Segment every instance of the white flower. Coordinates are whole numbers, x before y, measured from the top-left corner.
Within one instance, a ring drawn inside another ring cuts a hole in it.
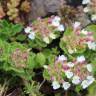
[[[94,42],[89,41],[88,43],[87,41],[88,47],[89,49],[94,50],[96,49],[96,43]]]
[[[73,25],[73,28],[76,29],[79,27],[80,27],[81,23],[76,21]]]
[[[64,82],[63,85],[64,90],[68,90],[66,89],[70,88],[71,84],[68,82]]]
[[[85,81],[82,81],[81,85],[83,89],[86,89],[89,85],[88,80],[83,80]]]
[[[61,20],[62,19],[58,16],[55,16],[54,19],[55,20],[60,22]]]
[[[72,80],[72,83],[76,85],[78,85],[81,81],[79,76],[74,76]]]
[[[63,24],[60,24],[57,29],[62,32],[62,30],[63,32],[65,28],[64,28]]]
[[[95,81],[93,80],[95,80],[93,76],[87,76],[87,79],[82,82],[81,85],[83,89],[85,89]]]
[[[72,54],[75,52],[71,49],[68,49],[68,51],[71,55]]]
[[[74,63],[70,62],[67,63],[68,67],[74,67]]]
[[[52,84],[54,90],[59,89],[60,88],[60,84],[56,81],[53,81]]]
[[[82,3],[83,4],[88,4],[92,1],[88,0],[83,0]]]
[[[86,7],[82,10],[86,13],[87,13],[91,10],[87,7]]]
[[[58,60],[61,61],[66,61],[67,59],[67,57],[63,55],[59,55]]]
[[[43,40],[45,43],[49,44],[50,42],[48,37],[44,37]]]
[[[46,65],[42,66],[46,69],[48,69],[48,66]]]
[[[96,21],[96,14],[93,14],[91,17],[92,21]]]
[[[59,16],[55,16],[53,20],[52,21],[52,25],[56,27],[57,27],[61,24],[60,23],[61,18]]]
[[[77,62],[81,63],[85,61],[85,57],[83,56],[78,56],[77,58]]]
[[[66,78],[70,78],[69,79],[73,77],[73,72],[67,71],[66,70],[65,75],[68,77]]]
[[[29,39],[34,40],[35,38],[35,32],[31,32],[28,36]]]
[[[53,26],[58,27],[60,24],[61,23],[57,21],[53,21],[52,24]]]
[[[81,32],[82,34],[87,35],[88,33],[89,32],[83,29]]]
[[[49,36],[50,38],[55,39],[56,37],[56,35],[52,33],[50,33]]]
[[[93,83],[95,80],[96,79],[92,76],[87,76],[87,78],[89,85]]]
[[[25,33],[29,33],[33,30],[32,29],[31,27],[27,27],[24,29]]]
[[[86,66],[88,71],[91,72],[92,72],[92,65],[91,64],[87,64]]]

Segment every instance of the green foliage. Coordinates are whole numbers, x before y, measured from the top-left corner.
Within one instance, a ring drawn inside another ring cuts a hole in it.
[[[82,88],[79,84],[78,86],[76,86],[75,90],[77,93],[81,93],[79,92],[83,89]]]
[[[39,53],[36,55],[36,59],[35,59],[37,63],[38,66],[36,67],[42,67],[46,62],[46,58],[43,53]]]
[[[32,40],[28,39],[28,46],[32,48],[37,48],[40,49],[47,46],[48,45],[44,42],[42,40],[40,37],[41,36],[38,36],[34,39],[36,40]],[[38,47],[39,45],[39,48]]]
[[[80,54],[84,52],[86,49],[86,45],[82,44],[83,45],[78,44],[78,41],[84,36],[79,35],[81,36],[76,35],[74,31],[73,33],[73,30],[71,28],[67,28],[65,33],[63,37],[64,38],[61,38],[60,46],[64,51],[65,53],[70,54],[69,51],[70,50],[74,51],[74,53]]]
[[[24,34],[19,34],[16,38],[16,40],[21,42],[26,40],[26,35]]]
[[[96,80],[88,89],[88,95],[86,96],[96,96]]]
[[[96,25],[95,24],[91,24],[89,25],[85,28],[85,29],[91,32],[93,32],[93,35],[96,40]]]
[[[39,24],[41,22],[35,22],[36,24],[36,26],[32,28],[35,29],[37,28],[37,30],[35,30],[35,39],[31,39],[28,37],[31,32],[27,33],[28,32],[22,32],[23,30],[23,26],[19,24],[14,24],[9,22],[5,20],[1,20],[0,23],[0,72],[1,70],[4,71],[6,73],[11,74],[12,77],[19,77],[23,84],[22,84],[25,88],[25,94],[27,94],[30,96],[42,96],[44,95],[40,93],[39,88],[40,90],[40,85],[36,82],[33,81],[33,77],[36,75],[34,69],[43,68],[44,66],[43,76],[44,80],[48,80],[50,82],[54,82],[50,80],[55,78],[54,77],[56,77],[55,79],[58,81],[60,80],[60,85],[62,85],[62,81],[66,81],[70,83],[73,77],[71,79],[67,78],[65,72],[69,67],[68,63],[71,62],[75,64],[78,56],[83,55],[87,61],[76,65],[75,67],[74,65],[72,71],[71,69],[72,65],[71,64],[70,71],[74,72],[74,75],[77,75],[81,72],[80,75],[85,72],[86,77],[87,76],[86,70],[84,65],[90,64],[92,63],[93,68],[92,72],[94,73],[92,74],[87,74],[96,76],[96,50],[89,50],[87,44],[83,43],[81,45],[76,42],[80,40],[85,36],[83,35],[78,36],[72,31],[74,30],[70,27],[68,27],[60,40],[59,46],[57,45],[53,46],[50,46],[52,41],[60,36],[61,33],[56,29],[49,24],[48,26],[48,19],[45,19],[45,21],[43,23]],[[93,34],[96,41],[96,25],[92,24],[93,25],[88,25],[85,29],[89,31],[87,32],[93,32]],[[95,96],[96,94],[95,90],[93,89],[96,89],[96,85],[95,83],[87,90],[89,91],[89,95],[87,96]],[[77,85],[75,89],[75,90],[78,94],[82,89],[80,88],[82,87],[81,85]],[[69,48],[70,49],[74,51],[72,54],[69,52]],[[67,56],[67,60],[61,60],[66,58]],[[78,74],[75,74],[75,71],[78,72]],[[58,96],[62,93],[58,94],[55,95]],[[16,79],[13,79],[13,81],[16,81]],[[43,26],[42,24],[44,23],[45,25]],[[34,32],[34,30],[30,30],[33,32]],[[80,66],[80,69],[77,67]],[[43,29],[47,29],[47,31],[45,30]],[[83,82],[82,80],[81,84]],[[49,45],[48,47],[46,46]],[[63,55],[64,52],[64,57]],[[79,70],[74,70],[77,69]],[[3,81],[2,77],[1,78]]]
[[[5,42],[5,41],[0,40],[0,47],[1,51],[0,52],[1,52],[0,61],[0,69],[5,70],[3,71],[11,72],[11,74],[20,76],[21,77],[28,79],[30,79],[30,75],[32,78],[33,71],[31,70],[35,67],[35,63],[33,59],[34,59],[35,55],[35,54],[31,52],[21,44],[15,42],[10,44]]]
[[[26,84],[25,88],[23,89],[25,89],[25,93],[28,94],[30,95],[28,96],[43,96],[43,94],[41,94],[39,90],[40,84],[35,82],[36,81],[31,81],[31,83],[26,82],[25,84]]]
[[[10,38],[14,36],[19,33],[20,33],[23,27],[22,25],[18,24],[13,24],[5,20],[1,20],[0,23],[0,38],[4,40],[12,39]]]
[[[50,80],[50,76],[48,72],[48,70],[44,70],[43,75],[43,76],[46,80]]]

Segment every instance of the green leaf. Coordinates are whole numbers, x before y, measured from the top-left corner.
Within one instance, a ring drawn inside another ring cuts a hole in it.
[[[89,85],[88,91],[88,95],[86,96],[96,96],[96,80],[90,87]]]
[[[96,24],[90,24],[92,25],[88,25],[85,29],[91,32],[93,32],[95,38],[96,40]]]
[[[18,24],[14,24],[9,22],[5,20],[1,20],[0,23],[0,38],[4,40],[4,39],[7,40],[9,39],[18,33],[22,31],[23,27],[22,25]],[[3,35],[3,39],[2,37]]]
[[[46,59],[43,53],[38,53],[36,56],[36,62],[41,66],[43,66],[45,64],[46,60]]]
[[[15,38],[19,41],[24,41],[26,39],[26,35],[22,34],[19,35]]]
[[[32,68],[36,67],[35,56],[36,56],[33,52],[28,58],[28,62],[27,60],[28,66],[27,65],[28,69],[34,69]]]
[[[12,26],[12,30],[17,33],[22,31],[23,27],[23,26],[19,24],[16,24]]]
[[[64,33],[64,35],[70,35],[72,32],[73,31],[71,27],[68,27]]]
[[[75,90],[78,94],[80,92],[82,88],[81,85],[77,85],[75,89]]]
[[[48,73],[48,70],[45,69],[43,73],[43,77],[47,80],[50,80],[51,77],[50,76]]]
[[[44,51],[43,49],[43,53],[47,59],[52,53],[50,49],[45,49]]]
[[[6,20],[0,20],[0,26],[2,27],[6,26],[7,28],[9,26],[9,22]]]

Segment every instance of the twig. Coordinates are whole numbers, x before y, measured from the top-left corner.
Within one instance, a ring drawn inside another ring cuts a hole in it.
[[[41,87],[45,82],[47,80],[44,79],[41,84],[40,83],[39,89],[39,91]]]

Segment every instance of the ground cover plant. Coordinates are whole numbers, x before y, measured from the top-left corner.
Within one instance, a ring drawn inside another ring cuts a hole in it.
[[[44,17],[39,17],[29,22],[27,17],[31,10],[31,0],[16,0],[14,3],[14,0],[0,0],[0,96],[96,96],[96,40],[96,10],[94,10],[96,6],[95,0],[81,0],[80,6],[73,6],[65,0],[60,0],[61,6],[57,13],[52,14]],[[87,20],[85,23],[85,19]]]

